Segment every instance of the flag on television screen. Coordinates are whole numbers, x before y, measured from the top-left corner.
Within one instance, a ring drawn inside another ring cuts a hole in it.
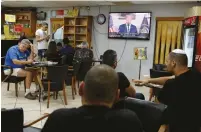
[[[142,22],[140,29],[140,32],[138,33],[143,34],[148,34],[149,32],[149,26],[148,21],[146,15],[145,15]]]

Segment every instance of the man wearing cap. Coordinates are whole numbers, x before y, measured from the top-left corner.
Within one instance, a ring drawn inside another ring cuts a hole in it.
[[[166,81],[163,88],[160,92],[158,98],[159,101],[167,105],[168,106],[167,111],[167,117],[168,123],[170,127],[170,132],[200,132],[201,120],[201,75],[199,72],[190,70],[188,68],[188,59],[186,53],[182,50],[178,49],[174,49],[168,56],[166,61],[167,69],[167,70],[175,75],[175,79],[170,79]]]
[[[148,83],[152,83],[164,85],[159,94],[158,99],[160,102],[165,104],[168,106],[167,109],[166,118],[170,128],[170,132],[200,132],[201,120],[201,75],[198,71],[189,70],[187,65],[188,63],[188,59],[186,53],[182,50],[178,49],[174,49],[168,56],[166,61],[167,69],[167,70],[175,75],[175,77],[165,77],[153,79],[146,80],[141,82],[145,84]]]
[[[28,64],[32,64],[34,57],[34,49],[32,43],[27,39],[23,39],[22,41],[18,43],[18,45],[13,46],[8,49],[5,60],[5,65],[13,68],[13,71],[12,76],[22,77],[26,77],[26,89],[25,98],[33,100],[36,99],[36,96],[31,94],[30,88],[33,78],[32,78],[35,74],[34,72],[25,70],[25,65]],[[7,75],[9,75],[11,71],[9,70],[11,69],[4,69],[4,73]],[[31,52],[28,51],[28,48],[31,48]]]

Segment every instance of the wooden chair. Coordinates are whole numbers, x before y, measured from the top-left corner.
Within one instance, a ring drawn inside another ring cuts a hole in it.
[[[172,76],[172,74],[166,71],[159,71],[154,69],[150,69],[150,77],[153,78],[163,77],[168,76]],[[155,99],[155,101],[157,97],[160,90],[156,89],[153,89],[153,92],[151,96],[156,98]]]
[[[74,73],[74,70],[72,66],[69,66],[68,71],[66,82],[66,85],[69,86],[70,85],[72,89],[72,93],[73,101],[75,99],[75,95],[77,95],[76,84],[76,77]]]
[[[76,93],[77,95],[76,84],[75,86],[76,80],[76,78],[75,73],[73,67],[73,59],[74,55],[70,53],[71,54],[65,54],[60,58],[62,58],[61,60],[61,64],[63,65],[67,65],[69,66],[67,70],[68,70],[68,72],[66,80],[66,84],[67,86],[71,86],[72,90],[72,96],[74,100],[75,98]]]
[[[37,119],[30,122],[24,123],[24,118],[23,109],[21,108],[16,108],[12,109],[2,109],[1,112],[1,121],[2,119],[1,127],[1,131],[4,132],[40,132],[41,130],[42,129],[33,127],[31,126],[38,122],[49,116],[49,114],[47,113],[38,118]]]
[[[58,93],[58,91],[63,91],[64,101],[65,105],[67,105],[67,100],[65,88],[66,84],[65,86],[65,80],[67,77],[68,72],[67,68],[68,70],[68,65],[63,65],[59,66],[60,65],[56,66],[51,66],[47,67],[47,79],[42,80],[44,88],[44,90],[48,92],[47,108],[49,108],[50,98],[50,93],[51,91],[54,92]]]
[[[76,81],[78,82],[78,89],[79,87],[79,82],[84,80],[86,74],[90,69],[92,66],[92,62],[94,61],[83,61],[78,65],[80,65],[79,68],[75,73],[76,77]]]
[[[1,81],[3,82],[7,82],[8,83],[7,87],[7,91],[9,91],[10,87],[10,83],[14,83],[15,85],[15,94],[17,98],[18,96],[18,83],[22,82],[23,80],[24,82],[24,89],[26,93],[25,81],[25,77],[20,77],[12,76],[13,70],[13,68],[9,66],[1,65]],[[10,69],[10,71],[11,71],[9,75],[5,75],[4,71],[5,67],[6,69]]]

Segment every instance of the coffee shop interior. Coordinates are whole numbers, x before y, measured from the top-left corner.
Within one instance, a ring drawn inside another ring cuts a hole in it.
[[[194,72],[195,69],[197,78],[193,80],[196,87],[201,88],[201,84],[197,86],[201,80],[199,75],[201,72],[201,3],[198,1],[148,1],[91,1],[36,1],[32,0],[16,1],[9,1],[5,0],[1,2],[1,112],[2,132],[19,131],[23,129],[28,132],[43,131],[47,131],[49,126],[47,122],[53,111],[63,108],[68,109],[81,107],[83,104],[83,99],[81,89],[86,89],[90,86],[96,84],[102,79],[97,76],[100,64],[105,68],[117,72],[119,84],[120,96],[128,101],[123,106],[136,113],[142,125],[143,132],[181,132],[175,130],[163,121],[165,113],[168,108],[172,110],[170,103],[163,102],[162,93],[169,92],[164,90],[168,84],[178,81],[177,76],[181,78],[178,70],[183,68],[178,68],[183,61],[182,56],[187,56],[187,62],[186,67]],[[200,95],[196,98],[198,92],[196,88],[189,87],[189,94],[195,93],[192,100],[200,100],[195,102],[201,107]],[[163,83],[158,83],[152,82],[150,78],[161,78],[169,78]],[[98,69],[94,73],[95,82],[89,80],[90,74],[94,69]],[[191,103],[191,94],[189,97],[185,97],[186,107]],[[111,82],[109,78],[105,77],[105,81],[100,82],[100,86],[106,86],[101,83]],[[199,109],[193,105],[189,105],[193,109]],[[99,96],[97,91],[94,99]],[[66,129],[71,126],[66,124]],[[80,129],[75,127],[75,132]],[[174,55],[173,60],[168,61]],[[180,80],[180,84],[186,82]],[[132,126],[134,132],[136,127]],[[193,116],[189,120],[194,120]],[[79,122],[74,122],[79,126]],[[201,132],[201,129],[195,132]],[[182,59],[177,62],[178,58]],[[185,96],[181,94],[181,98]]]

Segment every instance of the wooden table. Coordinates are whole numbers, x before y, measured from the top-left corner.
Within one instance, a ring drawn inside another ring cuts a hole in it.
[[[29,70],[33,70],[31,71],[35,70],[36,74],[35,78],[34,78],[36,85],[38,83],[40,89],[38,90],[40,90],[39,93],[39,103],[40,101],[41,95],[41,91],[44,90],[44,87],[41,80],[42,80],[40,72],[41,73],[42,71],[43,73],[42,68],[50,66],[54,66],[56,64],[52,64],[48,65],[50,64],[47,64],[43,63],[45,64],[39,63],[41,64],[37,64],[27,65],[28,66],[24,69]]]

